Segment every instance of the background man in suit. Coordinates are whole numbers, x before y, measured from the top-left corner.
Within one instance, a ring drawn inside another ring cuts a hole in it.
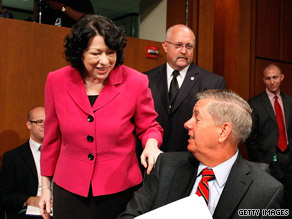
[[[167,31],[166,38],[162,45],[166,54],[167,63],[160,66],[147,72],[146,73],[149,79],[149,86],[152,92],[153,100],[154,98],[155,109],[158,114],[157,120],[163,128],[164,132],[163,144],[160,149],[163,151],[186,151],[188,135],[183,125],[186,120],[191,117],[193,107],[197,100],[196,95],[198,92],[210,89],[222,89],[226,88],[225,80],[220,76],[199,67],[192,62],[193,58],[195,43],[195,36],[192,30],[188,27],[181,24],[170,27]],[[177,74],[175,78],[172,74]],[[174,89],[171,89],[172,85],[174,85]],[[172,96],[168,95],[172,92]],[[173,73],[175,70],[178,73]]]
[[[26,125],[30,132],[30,139],[22,145],[8,152],[4,153],[0,179],[0,202],[6,212],[7,219],[13,219],[26,218],[25,212],[26,206],[30,205],[38,207],[40,195],[40,153],[39,149],[44,137],[44,128],[45,112],[44,107],[35,107],[28,113]]]
[[[248,137],[252,127],[251,109],[247,103],[235,93],[225,90],[209,90],[197,94],[198,100],[194,108],[192,118],[185,123],[185,127],[188,131],[189,139],[187,148],[189,152],[172,152],[160,154],[154,169],[149,176],[146,177],[142,187],[135,193],[133,198],[129,203],[125,212],[121,214],[119,218],[131,218],[187,196],[196,194],[199,183],[202,178],[202,170],[206,168],[212,169],[215,176],[208,182],[209,186],[208,207],[214,219],[231,218],[240,218],[238,209],[276,209],[280,208],[283,195],[283,185],[267,173],[256,167],[256,164],[246,160],[241,157],[238,150],[238,144],[243,141]]]
[[[292,120],[292,97],[286,94],[280,92],[280,87],[281,83],[284,79],[284,75],[276,64],[270,64],[263,70],[263,80],[266,86],[265,91],[258,95],[252,98],[248,101],[253,111],[253,128],[251,133],[245,144],[248,151],[249,156],[252,161],[263,162],[269,164],[271,173],[274,177],[284,184],[285,188],[285,197],[289,187],[288,184],[292,184],[291,174],[288,174],[289,168],[291,168],[291,158],[289,154],[291,151],[289,144],[292,140]],[[280,149],[281,145],[281,134],[276,116],[275,100],[275,96],[277,96],[277,100],[279,104],[283,118],[284,125],[282,129],[283,131],[283,148]],[[286,203],[292,202],[284,200],[284,206],[287,207]]]

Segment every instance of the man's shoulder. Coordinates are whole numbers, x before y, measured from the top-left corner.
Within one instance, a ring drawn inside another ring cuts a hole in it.
[[[252,104],[257,103],[263,99],[264,98],[268,97],[266,92],[264,91],[260,93],[255,96],[251,97],[248,101],[249,104]]]
[[[192,160],[195,160],[194,156],[189,152],[185,151],[186,152],[167,152],[160,154],[160,156],[158,158],[159,162],[163,163],[162,164],[166,163],[169,166],[178,166],[183,164],[188,163]]]
[[[29,143],[28,141],[23,144],[17,147],[6,152],[5,152],[3,156],[15,156],[15,155],[20,153],[27,147],[29,147]]]
[[[275,188],[282,187],[282,184],[272,176],[269,173],[268,165],[260,165],[263,163],[250,162],[252,161],[245,160],[246,165],[247,164],[251,171],[254,177],[254,183],[255,183],[264,188]]]
[[[292,101],[292,96],[286,93],[281,92],[281,97],[282,97],[290,101]]]
[[[194,63],[191,63],[189,69],[187,70],[193,72],[198,73],[200,73],[205,77],[222,78],[223,78],[223,77],[217,74],[206,69],[199,66]]]
[[[144,73],[149,76],[150,76],[158,72],[160,72],[165,71],[166,73],[166,63],[163,64],[158,66],[145,72]]]

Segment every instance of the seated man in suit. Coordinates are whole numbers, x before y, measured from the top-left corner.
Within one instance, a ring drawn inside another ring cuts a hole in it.
[[[149,176],[146,176],[143,186],[134,195],[133,199],[128,203],[126,211],[119,216],[119,219],[124,218],[129,219],[190,195],[198,194],[200,196],[204,193],[206,203],[214,219],[240,218],[240,209],[261,209],[257,218],[261,217],[261,213],[262,209],[277,209],[281,208],[283,195],[283,185],[264,171],[256,167],[255,164],[243,159],[239,153],[238,144],[243,141],[248,137],[252,127],[251,109],[247,103],[243,99],[233,92],[225,90],[209,90],[197,94],[198,100],[194,108],[192,117],[185,123],[185,127],[188,131],[189,138],[187,148],[189,152],[167,152],[159,155],[155,167]],[[207,184],[209,184],[209,191],[207,195],[201,188],[201,179]],[[206,172],[213,176],[207,180]]]
[[[22,145],[14,149],[4,153],[0,179],[0,203],[6,212],[7,219],[15,219],[26,218],[25,211],[26,207],[29,205],[37,207],[39,202],[41,185],[40,184],[40,146],[43,140],[44,134],[44,128],[45,112],[44,107],[35,107],[28,113],[26,125],[30,132],[30,139]]]

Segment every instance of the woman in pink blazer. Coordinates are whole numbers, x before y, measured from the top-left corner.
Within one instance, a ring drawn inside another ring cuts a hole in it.
[[[151,171],[157,157],[161,152],[158,147],[162,142],[163,129],[156,121],[157,114],[154,109],[154,105],[146,76],[130,68],[123,65],[123,50],[126,44],[124,31],[107,18],[99,15],[85,15],[72,27],[72,35],[66,37],[65,52],[66,59],[71,65],[48,74],[45,90],[45,108],[46,112],[45,133],[41,154],[42,192],[40,203],[41,214],[45,218],[49,218],[48,214],[51,210],[51,182],[54,178],[54,207],[53,211],[54,219],[75,218],[116,218],[123,210],[142,180],[141,172],[135,150],[136,136],[141,140],[144,148],[141,158],[142,165],[147,168],[147,174]]]

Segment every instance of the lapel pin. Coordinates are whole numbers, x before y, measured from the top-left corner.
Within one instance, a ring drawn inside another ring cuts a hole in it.
[[[193,77],[189,78],[193,81],[195,78]]]

